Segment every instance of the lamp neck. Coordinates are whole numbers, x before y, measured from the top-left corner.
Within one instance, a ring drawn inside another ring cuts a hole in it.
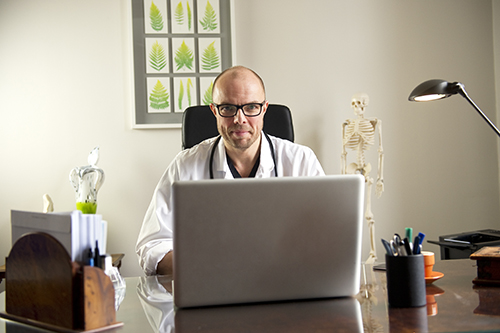
[[[468,95],[466,91],[465,90],[464,85],[460,83],[458,83],[459,90],[458,93],[464,97],[474,108],[483,118],[496,133],[500,138],[500,131],[493,123],[482,111],[474,102]]]

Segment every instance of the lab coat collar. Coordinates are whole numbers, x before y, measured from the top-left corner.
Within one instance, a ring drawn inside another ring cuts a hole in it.
[[[213,168],[214,172],[214,178],[218,178],[233,179],[232,174],[226,161],[226,152],[223,139],[221,139],[218,144],[214,157],[214,164]],[[272,158],[271,149],[270,145],[268,140],[264,140],[264,134],[265,133],[261,132],[261,138],[260,165],[257,171],[256,178],[261,177],[265,175],[269,176],[274,168],[274,162]]]

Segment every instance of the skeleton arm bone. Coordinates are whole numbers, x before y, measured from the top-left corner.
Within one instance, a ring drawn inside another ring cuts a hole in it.
[[[377,197],[381,197],[383,190],[384,192],[383,172],[384,156],[382,138],[382,121],[376,119],[376,122],[378,122],[379,140],[379,147],[378,151],[379,155],[378,162],[378,170],[377,177],[376,190],[375,190]]]
[[[346,157],[347,155],[346,146],[345,129],[348,123],[349,122],[344,122],[342,125],[341,133],[342,135],[342,144],[341,163],[341,174],[346,174]]]

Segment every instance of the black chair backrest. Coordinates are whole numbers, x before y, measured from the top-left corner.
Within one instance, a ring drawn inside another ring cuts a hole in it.
[[[219,135],[217,128],[216,118],[207,104],[202,106],[195,106],[189,107],[184,111],[182,127],[182,141],[183,149],[190,148],[206,139]],[[294,142],[294,135],[293,124],[290,110],[286,106],[274,104],[269,104],[267,111],[264,116],[264,124],[263,131],[270,135],[274,136]]]

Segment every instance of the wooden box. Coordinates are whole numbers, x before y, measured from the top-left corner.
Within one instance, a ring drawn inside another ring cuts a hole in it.
[[[61,332],[72,332],[97,331],[124,325],[116,321],[114,288],[110,279],[100,268],[85,266],[72,262],[68,253],[58,240],[46,233],[32,233],[23,236],[13,246],[6,261],[6,313],[0,312],[0,316],[29,325]]]
[[[477,261],[477,277],[473,281],[474,284],[479,285],[487,285],[500,286],[500,247],[483,247],[471,255],[469,259]]]

